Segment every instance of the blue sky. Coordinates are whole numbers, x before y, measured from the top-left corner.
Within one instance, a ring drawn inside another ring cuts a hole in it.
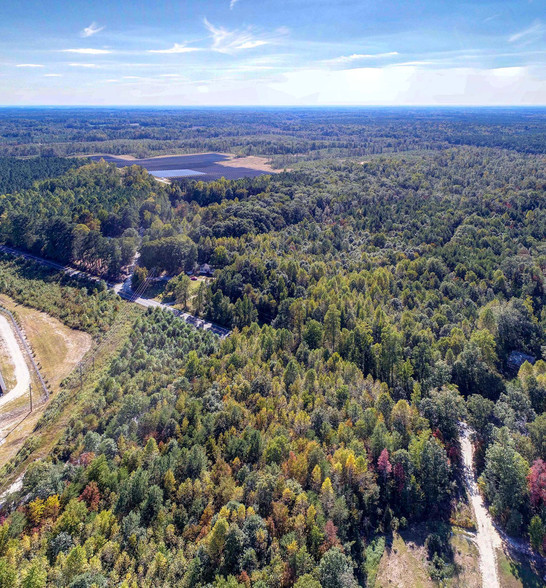
[[[447,104],[492,105],[517,104],[546,105],[546,0],[450,0],[301,0],[127,1],[94,2],[78,0],[21,0],[3,4],[0,14],[0,103],[7,105],[342,105],[380,105]]]

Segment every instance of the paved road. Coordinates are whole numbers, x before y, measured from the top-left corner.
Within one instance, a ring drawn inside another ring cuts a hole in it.
[[[108,287],[118,294],[122,298],[140,305],[147,308],[154,308],[159,307],[169,311],[181,318],[189,324],[199,329],[209,330],[222,338],[229,336],[231,332],[230,330],[187,313],[178,310],[169,305],[150,299],[136,296],[131,289],[131,275],[123,283],[106,282]],[[97,281],[101,280],[97,276],[42,258],[26,252],[3,245],[0,245],[0,251],[9,254],[33,260],[41,264],[63,272],[72,277],[76,278],[81,277]]]

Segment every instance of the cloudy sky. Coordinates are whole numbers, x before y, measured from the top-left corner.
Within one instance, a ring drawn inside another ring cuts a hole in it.
[[[413,105],[503,105],[507,104],[546,105],[546,0],[234,0],[168,1],[112,0],[106,3],[77,0],[20,0],[3,4],[0,14],[0,103],[6,105]]]

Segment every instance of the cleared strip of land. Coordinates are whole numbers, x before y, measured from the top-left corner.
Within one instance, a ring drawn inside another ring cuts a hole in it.
[[[22,396],[28,392],[31,381],[30,373],[22,351],[17,341],[16,336],[8,320],[2,315],[0,315],[0,335],[5,342],[6,348],[11,357],[15,370],[15,376],[16,384],[14,388],[10,390],[0,398],[0,407],[4,406],[5,404]]]
[[[18,304],[6,295],[0,294],[0,304],[16,315],[25,333],[29,345],[35,355],[35,359],[54,396],[59,390],[61,381],[68,376],[90,348],[93,340],[89,334],[69,328],[58,320],[40,311]],[[10,392],[5,398],[6,405],[0,408],[0,438],[6,438],[0,445],[0,467],[16,454],[25,441],[35,438],[34,428],[49,403],[45,402],[30,367],[26,362],[25,355],[17,342],[19,351],[23,354],[31,379],[34,405],[32,413],[29,413],[28,384],[18,400]],[[4,344],[4,355],[8,358],[7,347]],[[5,320],[11,325],[7,317],[0,315]]]
[[[482,580],[484,588],[500,588],[496,560],[496,550],[502,548],[502,540],[492,523],[491,517],[479,492],[473,468],[473,448],[469,436],[468,427],[461,427],[461,447],[464,464],[464,479],[467,492],[475,514],[477,527],[476,534],[476,541],[480,554],[480,566],[482,574]]]

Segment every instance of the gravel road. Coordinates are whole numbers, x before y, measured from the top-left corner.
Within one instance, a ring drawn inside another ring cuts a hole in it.
[[[489,513],[484,504],[477,485],[473,467],[473,448],[468,427],[463,424],[460,428],[460,438],[462,454],[464,462],[464,481],[475,515],[477,525],[476,540],[480,558],[480,567],[482,575],[482,584],[484,588],[500,588],[496,562],[496,548],[502,548],[501,537],[493,525]]]

